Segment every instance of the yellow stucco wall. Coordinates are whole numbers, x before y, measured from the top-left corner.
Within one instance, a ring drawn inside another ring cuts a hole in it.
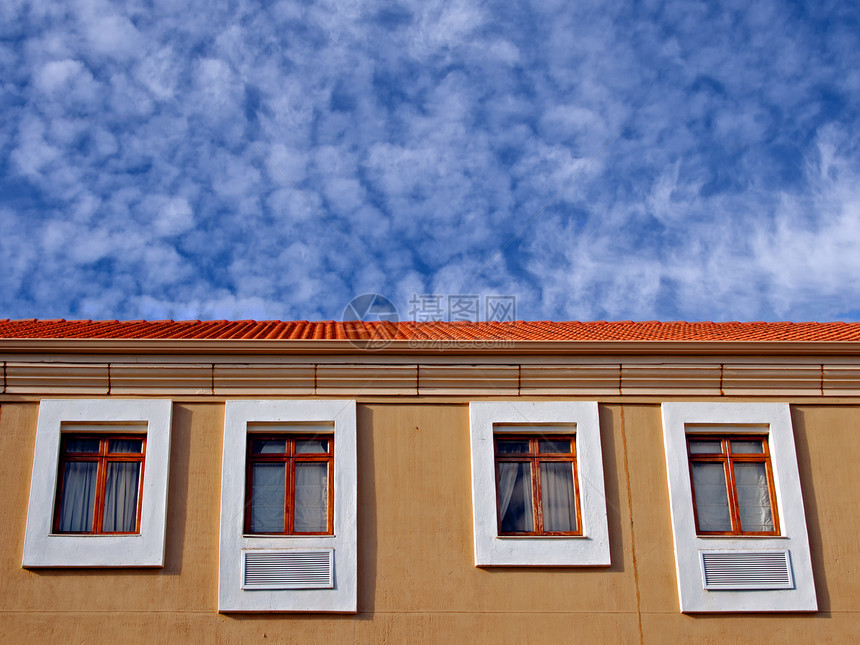
[[[217,612],[218,534],[223,403],[175,403],[170,472],[166,567],[153,570],[23,570],[21,562],[38,405],[34,403],[4,403],[0,409],[0,489],[4,492],[0,515],[0,638],[5,642],[277,642],[314,643],[495,642],[499,643],[648,642],[848,642],[860,639],[860,520],[856,466],[860,445],[860,406],[797,405],[792,411],[820,611],[813,615],[728,615],[688,616],[679,614],[659,404],[607,404],[600,407],[612,567],[585,569],[478,569],[473,566],[467,404],[437,404],[430,402],[358,405],[359,586],[357,615],[224,615]]]

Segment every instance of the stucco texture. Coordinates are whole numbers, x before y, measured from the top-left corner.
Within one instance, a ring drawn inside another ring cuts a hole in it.
[[[525,643],[800,642],[847,642],[860,640],[860,518],[857,513],[856,456],[860,450],[860,406],[795,405],[792,414],[820,611],[814,614],[690,616],[679,614],[659,404],[601,404],[600,416],[612,566],[589,568],[475,568],[473,551],[468,414],[468,402],[440,404],[431,401],[406,404],[376,403],[358,405],[358,613],[354,615],[265,614],[233,615],[217,613],[219,490],[224,411],[223,403],[174,403],[165,568],[161,569],[22,569],[21,562],[38,405],[29,401],[0,405],[0,486],[5,500],[0,509],[0,635],[3,642],[174,643],[286,642],[458,643],[463,642]]]

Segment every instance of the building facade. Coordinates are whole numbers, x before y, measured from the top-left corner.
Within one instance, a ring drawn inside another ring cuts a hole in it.
[[[860,446],[860,325],[825,323],[408,323],[0,321],[0,484],[4,490],[1,613],[7,642],[79,641],[86,642],[326,642],[665,642],[853,641],[860,637],[860,559],[855,458]]]

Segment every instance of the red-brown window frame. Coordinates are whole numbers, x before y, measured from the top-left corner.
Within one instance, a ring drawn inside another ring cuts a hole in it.
[[[247,436],[246,452],[245,513],[244,533],[250,535],[333,535],[334,481],[334,437],[330,434],[271,433],[249,432]],[[327,530],[322,532],[295,532],[294,525],[293,501],[295,494],[295,463],[308,463],[310,462],[326,462],[328,468]],[[251,505],[253,465],[259,463],[286,463],[285,472],[284,530],[280,532],[255,532],[251,530]],[[252,442],[257,440],[286,440],[286,453],[278,453],[252,454]],[[328,440],[328,451],[324,453],[295,453],[295,442],[305,440],[318,441],[323,439]]]
[[[706,434],[687,433],[686,440],[692,498],[697,535],[708,536],[780,536],[779,521],[772,467],[767,435],[747,434]],[[742,531],[733,463],[764,463],[767,475],[768,489],[774,528],[772,531]],[[693,463],[721,463],[724,469],[729,507],[732,526],[732,531],[700,531],[696,499],[695,486],[693,482]],[[763,453],[744,453],[736,454],[731,452],[731,441],[762,441]],[[691,441],[720,441],[722,453],[691,453],[690,447]]]
[[[61,442],[53,529],[54,533],[69,535],[133,535],[140,534],[140,529],[147,436],[145,434],[65,433],[61,433]],[[92,531],[60,531],[60,524],[63,496],[65,464],[75,462],[97,462],[96,489],[94,504]],[[134,531],[102,531],[104,519],[104,506],[106,490],[107,463],[130,462],[139,463],[137,503],[135,527]],[[98,453],[67,453],[66,446],[70,440],[99,440],[99,449]],[[121,441],[123,440],[138,440],[142,441],[140,453],[112,453],[108,452],[111,441]]]
[[[494,432],[494,469],[496,493],[497,525],[498,536],[579,536],[583,534],[575,434],[522,434]],[[543,511],[539,464],[543,462],[554,462],[571,463],[574,488],[574,499],[577,531],[544,531],[543,526]],[[534,531],[522,531],[510,532],[502,531],[501,505],[500,500],[499,463],[530,463]],[[570,441],[571,453],[538,453],[538,442],[541,440],[557,441],[566,440]],[[499,453],[498,440],[520,440],[529,442],[529,453]]]

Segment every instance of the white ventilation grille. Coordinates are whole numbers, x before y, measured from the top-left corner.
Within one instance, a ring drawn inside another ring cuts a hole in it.
[[[708,590],[755,590],[794,589],[794,584],[788,550],[774,550],[770,551],[699,551],[704,588]]]
[[[333,574],[333,549],[295,550],[246,550],[242,552],[242,589],[254,590],[295,589],[330,589],[334,587]]]

